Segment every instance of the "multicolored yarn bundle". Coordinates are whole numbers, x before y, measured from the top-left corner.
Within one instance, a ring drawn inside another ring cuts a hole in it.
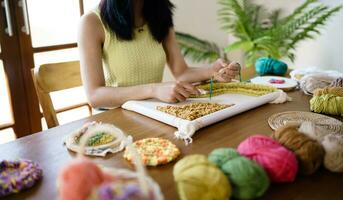
[[[343,116],[343,87],[327,87],[327,88],[315,90],[313,98],[310,101],[310,107],[311,111],[313,111],[317,113],[321,113],[333,115],[339,115]]]
[[[233,196],[238,199],[251,199],[255,198],[260,197],[265,193],[268,188],[270,183],[267,175],[263,168],[256,163],[240,155],[236,150],[229,148],[220,148],[216,149],[209,154],[208,159],[219,167],[229,179],[233,186]]]
[[[141,199],[139,200],[146,199],[150,199],[145,197],[138,183],[134,181],[125,181],[121,179],[117,179],[115,183],[105,183],[101,185],[96,189],[94,189],[91,195],[86,199],[89,200],[114,200]]]
[[[228,180],[222,172],[213,164],[208,161],[206,156],[202,155],[190,155],[178,161],[174,167],[173,172],[174,178],[177,184],[178,193],[181,200],[207,200],[211,199],[222,200],[227,200],[231,195],[231,188],[230,184]]]
[[[287,125],[282,127],[281,127],[275,131],[272,135],[273,139],[277,140],[281,144],[287,148],[295,153],[298,159],[299,165],[299,170],[301,174],[308,175],[312,174],[319,168],[323,161],[324,155],[325,153],[323,147],[315,140],[298,131],[298,125]]]
[[[241,142],[237,149],[240,154],[250,159],[255,161],[265,169],[269,177],[272,182],[293,182],[296,177],[298,169],[298,163],[295,154],[284,147],[279,143],[269,137],[261,135],[254,135]]]
[[[278,75],[282,76],[286,74],[288,67],[288,65],[282,61],[271,58],[265,57],[263,57],[256,60],[255,66],[256,72],[260,75],[264,75],[269,74],[274,75]]]
[[[28,160],[22,160],[10,161],[4,160],[0,162],[0,197],[2,197],[13,193],[17,193],[23,190],[31,187],[38,181],[42,178],[43,172],[40,166],[36,163],[32,161]]]

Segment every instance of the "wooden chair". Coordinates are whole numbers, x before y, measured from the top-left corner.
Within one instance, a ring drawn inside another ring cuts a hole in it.
[[[90,115],[92,115],[92,109],[88,103],[80,103],[76,105],[69,106],[58,110],[55,110],[53,106],[50,94],[52,92],[78,87],[82,85],[80,73],[80,65],[79,61],[70,61],[72,62],[54,63],[44,64],[36,68],[32,69],[32,75],[38,98],[43,111],[43,115],[45,118],[48,128],[51,128],[59,125],[56,113],[62,112],[80,107],[87,106],[89,110]]]

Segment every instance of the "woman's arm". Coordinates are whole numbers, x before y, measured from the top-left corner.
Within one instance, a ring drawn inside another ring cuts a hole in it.
[[[102,65],[102,45],[104,40],[105,34],[100,21],[94,13],[89,13],[82,17],[80,27],[79,26],[78,45],[80,54],[81,72],[82,79],[86,92],[87,97],[89,102],[92,107],[114,107],[120,105],[126,101],[132,99],[144,99],[152,97],[152,85],[146,85],[122,88],[106,87],[105,84],[104,75]]]
[[[136,100],[152,98],[156,98],[166,102],[171,102],[184,101],[189,95],[189,91],[195,90],[189,83],[179,82],[173,82],[157,84],[150,84],[128,87],[106,87],[105,84],[104,75],[102,65],[102,46],[104,41],[105,35],[101,22],[94,13],[89,13],[82,17],[79,29],[78,40],[78,45],[80,54],[81,72],[82,81],[85,89],[87,98],[90,105],[95,108],[104,107],[113,107],[122,105],[125,102],[129,100]]]
[[[167,57],[167,61],[170,69],[176,80],[188,82],[197,82],[207,80],[211,78],[212,76],[216,75],[215,79],[222,82],[228,82],[232,80],[235,76],[239,74],[240,66],[236,63],[228,63],[221,59],[219,59],[210,66],[198,68],[192,68],[188,67],[183,57],[179,48],[176,40],[175,31],[171,29],[167,38],[164,42],[164,47]],[[220,71],[220,74],[217,73]]]

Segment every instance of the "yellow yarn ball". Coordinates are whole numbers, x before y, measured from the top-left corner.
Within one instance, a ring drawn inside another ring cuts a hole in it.
[[[208,161],[206,156],[202,155],[192,155],[184,158],[175,164],[173,172],[174,178],[177,184],[178,193],[181,200],[228,200],[231,195],[231,186],[228,180],[221,170],[216,167],[216,166]]]

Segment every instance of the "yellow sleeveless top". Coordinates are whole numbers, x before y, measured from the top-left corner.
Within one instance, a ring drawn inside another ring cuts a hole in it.
[[[163,73],[166,62],[166,56],[162,44],[157,42],[153,37],[147,25],[140,28],[136,28],[134,31],[134,39],[130,41],[119,40],[116,35],[106,28],[101,20],[99,10],[92,11],[97,15],[101,22],[105,33],[105,38],[102,52],[104,73],[106,86],[119,87],[131,86],[152,83],[157,83],[162,81]]]

